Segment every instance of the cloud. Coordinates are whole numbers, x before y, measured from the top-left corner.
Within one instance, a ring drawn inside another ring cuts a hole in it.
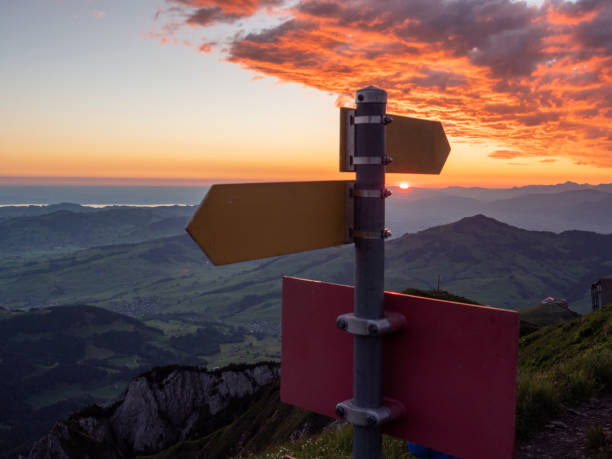
[[[167,0],[167,2],[175,5],[184,7],[187,15],[186,23],[194,25],[206,26],[220,22],[233,22],[240,19],[252,16],[261,9],[268,8],[281,5],[282,0]]]
[[[523,156],[522,152],[513,151],[509,150],[497,150],[492,152],[487,155],[491,158],[498,159],[512,159]]]
[[[214,45],[216,45],[216,43],[212,42],[204,42],[198,47],[198,51],[201,53],[211,53],[213,50]]]
[[[253,72],[337,94],[337,105],[349,104],[356,89],[372,84],[386,89],[389,95],[389,112],[442,120],[449,138],[470,141],[490,142],[503,147],[488,156],[507,159],[526,156],[559,157],[600,166],[612,167],[612,4],[609,0],[547,0],[540,8],[524,2],[507,0],[348,0],[306,0],[286,2],[279,0],[167,0],[180,26],[219,30],[218,25],[235,27],[217,44],[225,59]],[[242,22],[260,15],[272,18],[267,22]],[[272,27],[262,28],[262,23],[275,23]],[[209,52],[213,49],[206,44],[201,51]]]

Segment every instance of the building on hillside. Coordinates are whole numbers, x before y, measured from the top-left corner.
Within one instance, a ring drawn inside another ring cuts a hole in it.
[[[549,296],[541,301],[541,304],[553,304],[563,307],[567,309],[570,307],[566,298],[561,298],[557,299]]]
[[[591,288],[592,306],[592,310],[596,310],[605,305],[612,304],[612,275],[610,275],[600,279],[596,282],[592,284]]]

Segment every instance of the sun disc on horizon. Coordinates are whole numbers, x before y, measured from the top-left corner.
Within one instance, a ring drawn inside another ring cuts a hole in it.
[[[401,182],[399,185],[400,189],[404,189],[404,190],[409,188],[410,186],[410,184],[406,182]]]

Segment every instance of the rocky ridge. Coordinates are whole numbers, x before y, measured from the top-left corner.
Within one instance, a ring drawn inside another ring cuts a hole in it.
[[[90,406],[64,420],[58,421],[51,432],[36,442],[28,455],[28,459],[88,457],[93,458],[118,458],[159,452],[178,442],[202,437],[230,423],[254,401],[261,390],[270,384],[277,383],[280,375],[280,367],[276,362],[250,365],[236,365],[212,371],[196,367],[174,366],[156,368],[132,380],[123,399],[108,407]]]

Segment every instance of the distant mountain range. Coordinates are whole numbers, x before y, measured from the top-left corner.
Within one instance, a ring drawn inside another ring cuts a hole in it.
[[[78,251],[67,255],[0,265],[0,307],[38,307],[56,304],[87,303],[142,317],[152,314],[176,312],[194,312],[216,320],[269,327],[271,333],[277,333],[280,314],[280,296],[281,276],[288,275],[345,284],[353,282],[353,251],[350,245],[219,267],[212,266],[194,243],[185,235],[138,243],[100,247]],[[434,288],[439,276],[442,288],[493,306],[517,309],[538,303],[545,297],[567,298],[573,309],[583,312],[590,308],[590,286],[592,282],[612,272],[612,236],[580,231],[569,231],[558,234],[520,229],[480,215],[390,240],[386,245],[386,286],[388,290],[401,291],[407,287]]]
[[[392,230],[394,238],[435,226],[451,223],[465,217],[482,214],[524,229],[560,232],[570,230],[582,230],[608,234],[612,233],[612,184],[592,186],[569,182],[551,186],[530,186],[502,189],[467,188],[453,187],[441,189],[396,189],[393,196],[387,200],[386,225]],[[125,207],[119,206],[96,208],[69,203],[44,206],[16,206],[0,207],[0,254],[35,257],[41,253],[63,253],[103,245],[140,242],[167,236],[183,234],[184,228],[196,206]]]
[[[575,229],[608,234],[612,233],[612,185],[602,185],[595,187],[585,187],[569,183],[552,187],[524,187],[517,189],[492,190],[488,189],[464,189],[450,188],[438,190],[422,189],[396,192],[388,202],[387,213],[387,225],[399,235],[408,232],[419,231],[436,225],[450,223],[464,217],[480,213],[524,229],[553,231],[558,232]]]

